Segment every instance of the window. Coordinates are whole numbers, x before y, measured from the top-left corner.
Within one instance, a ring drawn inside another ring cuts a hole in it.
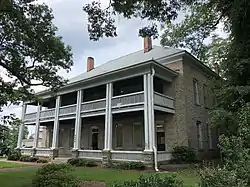
[[[69,143],[69,147],[74,147],[74,130],[76,129],[72,128],[70,130]]]
[[[203,87],[204,103],[204,107],[207,108],[208,106],[208,100],[207,89],[207,85],[204,84]]]
[[[193,79],[193,84],[194,96],[195,104],[196,104],[200,105],[199,90],[198,81],[195,79]]]
[[[212,135],[211,128],[210,128],[208,123],[206,124],[207,128],[207,134],[208,144],[208,148],[211,149],[213,148]]]
[[[203,149],[203,139],[202,126],[200,121],[198,121],[196,122],[197,130],[197,137],[198,145],[198,149]]]
[[[116,148],[122,148],[123,146],[123,128],[122,124],[118,124],[115,126],[116,140]]]
[[[143,127],[141,123],[134,123],[133,126],[133,143],[136,147],[137,148],[142,148],[143,144],[142,146],[143,138]]]

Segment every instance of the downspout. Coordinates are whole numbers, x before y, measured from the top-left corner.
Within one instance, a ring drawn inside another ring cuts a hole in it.
[[[154,129],[153,134],[154,132],[153,141],[154,145],[153,143],[154,160],[154,168],[157,173],[159,171],[158,166],[157,154],[157,150],[155,144],[155,131]],[[152,86],[151,90],[152,92],[153,91],[152,93],[151,91],[152,96],[151,95],[152,100],[151,98],[153,110],[154,113],[154,99],[153,99],[154,97],[153,81],[153,79],[150,80],[152,81],[151,86]],[[155,73],[155,71],[153,67],[151,65],[151,71],[152,69],[151,74],[151,76],[154,77]],[[155,119],[152,120],[154,120],[153,123],[154,125],[155,123]],[[155,127],[153,128],[155,129]]]

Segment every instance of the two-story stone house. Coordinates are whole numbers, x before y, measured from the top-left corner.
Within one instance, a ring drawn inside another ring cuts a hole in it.
[[[23,106],[22,117],[26,125],[35,125],[35,135],[33,149],[21,148],[22,127],[20,131],[17,147],[25,154],[40,156],[67,157],[75,156],[103,161],[141,161],[148,163],[166,161],[170,159],[173,147],[180,145],[188,146],[195,149],[200,157],[208,155],[216,149],[217,139],[216,133],[211,129],[207,122],[208,109],[212,106],[212,98],[208,90],[210,79],[217,74],[184,50],[156,46],[152,46],[151,37],[145,37],[144,42],[144,49],[113,60],[94,68],[94,60],[91,56],[87,60],[87,71],[69,80],[68,84],[61,88],[55,97],[50,91],[44,91],[37,94],[44,99],[42,103],[25,102]],[[48,139],[45,147],[38,147],[39,126],[46,126]],[[37,112],[31,113],[26,113],[27,105],[37,105]]]

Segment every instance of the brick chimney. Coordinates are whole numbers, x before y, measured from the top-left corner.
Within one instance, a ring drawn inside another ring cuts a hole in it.
[[[145,38],[144,36],[144,53],[149,52],[152,48],[152,38],[150,36],[146,36]]]
[[[87,72],[92,71],[90,70],[94,69],[94,58],[92,57],[88,57],[87,60]]]

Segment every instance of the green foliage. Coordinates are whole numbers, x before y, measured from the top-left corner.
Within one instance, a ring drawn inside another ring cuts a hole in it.
[[[80,167],[96,167],[97,165],[97,163],[93,161],[84,159],[82,158],[72,158],[68,160],[67,163],[73,166]]]
[[[32,187],[76,187],[80,186],[78,180],[72,173],[74,170],[70,165],[66,164],[46,164],[39,168],[35,176],[32,181]]]
[[[108,7],[103,8],[100,2],[96,1],[84,5],[83,9],[88,15],[88,29],[90,40],[98,41],[101,37],[113,37],[117,36],[115,21],[114,17],[111,15],[119,14],[128,19],[135,18],[147,19],[147,20],[163,22],[169,20],[173,20],[177,17],[177,13],[180,9],[181,5],[191,1],[177,0],[156,0],[158,1],[152,0],[133,0],[135,1],[127,0],[110,0]],[[146,27],[150,29],[150,26]]]
[[[23,155],[20,157],[20,161],[25,162],[37,162],[39,160],[38,157],[34,157],[25,155]]]
[[[16,151],[12,152],[12,153],[8,155],[7,160],[11,160],[16,161],[20,160],[21,156],[21,155],[20,151]]]
[[[1,90],[0,95],[0,109],[4,106],[8,105],[9,103],[16,104],[23,100],[36,100],[32,86],[44,86],[55,90],[64,84],[65,82],[62,77],[58,75],[58,70],[63,69],[69,71],[72,64],[72,55],[70,47],[63,44],[62,38],[56,35],[57,28],[52,23],[53,19],[52,10],[45,4],[38,3],[34,0],[12,0],[12,11],[4,12],[0,12],[0,23],[1,27],[0,34],[0,54],[0,66],[6,76],[12,78],[7,80],[0,77]]]
[[[200,187],[247,187],[247,181],[244,179],[242,179],[238,178],[237,172],[232,170],[233,171],[226,169],[228,168],[225,167],[221,168],[208,168],[204,169],[201,173],[201,182]]]
[[[172,161],[173,162],[177,164],[179,164],[192,163],[196,161],[196,156],[194,150],[188,147],[184,146],[177,146],[173,148],[172,155],[173,158]]]
[[[162,176],[161,176],[157,174],[153,174],[151,175],[141,175],[138,180],[126,181],[119,182],[112,185],[112,187],[183,187],[183,183],[174,175],[168,174],[170,175]]]
[[[115,168],[123,170],[142,170],[146,169],[146,167],[143,162],[123,162],[119,163],[115,165],[113,165]]]
[[[37,163],[48,163],[48,160],[46,159],[40,159],[40,157],[37,161]]]

